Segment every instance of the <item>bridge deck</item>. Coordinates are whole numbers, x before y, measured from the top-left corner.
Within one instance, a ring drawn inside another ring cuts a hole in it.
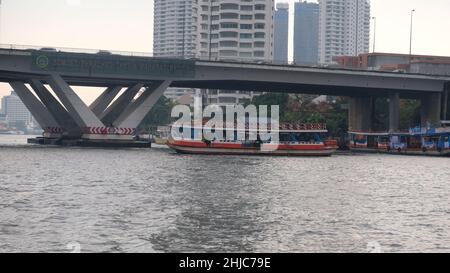
[[[0,49],[0,81],[7,82],[14,80],[19,80],[27,82],[30,78],[40,78],[44,80],[51,73],[60,74],[70,85],[91,86],[110,86],[115,85],[128,86],[137,82],[149,83],[153,81],[166,80],[172,80],[172,87],[223,89],[268,92],[286,92],[354,96],[384,96],[394,92],[399,92],[402,97],[412,97],[431,92],[443,92],[445,84],[450,81],[450,77],[386,72],[284,65],[226,62],[215,62],[199,60],[186,60],[148,57],[140,57],[64,52],[48,52],[36,50],[10,50]]]

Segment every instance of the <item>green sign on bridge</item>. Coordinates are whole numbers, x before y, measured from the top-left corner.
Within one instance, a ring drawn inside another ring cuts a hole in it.
[[[171,77],[192,78],[195,76],[195,61],[189,60],[182,60],[144,57],[135,57],[115,55],[102,55],[75,53],[55,52],[46,52],[38,51],[33,53],[32,57],[32,69],[37,70],[43,70],[51,72],[89,73],[89,75],[96,74],[105,74],[147,76]]]

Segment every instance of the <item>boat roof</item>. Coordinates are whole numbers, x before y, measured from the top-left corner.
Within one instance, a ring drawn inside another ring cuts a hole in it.
[[[261,130],[257,129],[252,129],[248,128],[244,129],[228,128],[216,128],[206,127],[196,126],[194,127],[190,127],[191,129],[200,130],[214,129],[215,130],[235,131],[255,132],[259,132]],[[328,130],[283,130],[281,129],[272,131],[269,127],[267,130],[271,132],[286,133],[328,133]]]
[[[390,134],[386,132],[349,132],[349,134],[359,135],[376,136],[389,136]]]
[[[274,132],[285,133],[328,133],[327,129],[326,124],[314,123],[299,123],[295,124],[289,123],[280,123],[278,129],[274,130]],[[224,130],[243,131],[252,132],[259,131],[259,125],[263,125],[262,129],[266,129],[271,131],[271,124],[267,124],[247,123],[245,125],[245,129],[236,129],[237,124],[233,123],[224,123],[222,128],[217,128],[217,130]],[[194,127],[190,127],[197,130],[214,129],[210,127],[205,125],[201,126],[197,123]],[[175,123],[171,126],[180,127],[184,125]]]

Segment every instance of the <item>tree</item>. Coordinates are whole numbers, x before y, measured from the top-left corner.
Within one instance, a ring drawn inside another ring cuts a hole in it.
[[[280,121],[290,123],[299,123],[303,122],[308,123],[326,123],[331,136],[338,136],[340,137],[347,132],[348,124],[348,113],[344,106],[348,103],[346,99],[339,97],[332,103],[327,102],[317,103],[312,101],[318,96],[306,95],[300,95],[278,94],[273,93],[271,94],[265,94],[254,98],[251,103],[257,106],[264,105],[280,105]]]
[[[375,102],[374,101],[373,117],[372,126],[373,130],[378,131],[386,131],[389,127],[389,102],[387,98],[383,97],[377,97],[379,98],[374,98]]]
[[[288,108],[289,96],[288,94],[267,93],[269,94],[265,94],[258,96],[254,97],[252,101],[251,100],[251,104],[255,105],[258,110],[260,105],[268,105],[266,106],[278,105],[279,107],[280,113],[280,121],[283,122],[286,118],[286,116],[289,110]],[[270,109],[268,109],[269,114],[270,113]]]
[[[400,128],[403,129],[407,129],[419,126],[421,121],[420,110],[421,103],[417,100],[401,100],[400,115]]]
[[[176,104],[171,100],[163,96],[162,96],[147,115],[142,122],[139,127],[142,130],[147,130],[151,127],[169,125],[173,121],[171,117],[171,112],[173,108]]]

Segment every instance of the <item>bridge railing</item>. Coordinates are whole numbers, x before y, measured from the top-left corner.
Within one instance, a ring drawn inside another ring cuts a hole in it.
[[[146,57],[153,57],[153,53],[145,52],[120,51],[116,50],[89,49],[81,48],[56,47],[43,46],[31,45],[26,45],[4,44],[0,44],[0,49],[15,50],[23,50],[34,51],[39,50],[51,52],[60,52],[75,53],[98,54],[106,54],[127,56]]]
[[[289,61],[258,58],[256,59],[252,58],[234,57],[218,58],[214,57],[190,55],[170,56],[158,56],[148,52],[143,52],[121,51],[116,50],[94,49],[79,48],[57,47],[33,45],[0,44],[0,49],[32,51],[42,50],[40,51],[55,52],[77,53],[96,54],[129,56],[142,57],[155,57],[175,59],[183,59],[207,61],[242,63],[268,64],[275,65],[290,65],[294,66],[317,67],[336,67],[335,65],[325,64],[296,63]]]
[[[374,71],[391,73],[411,74],[441,76],[448,76],[446,75],[438,75],[423,73],[421,74],[415,73],[405,70],[385,71],[372,68],[357,68],[347,67],[336,64],[325,64],[297,63],[292,61],[268,59],[260,58],[256,59],[252,58],[232,57],[221,58],[205,56],[186,55],[182,56],[159,56],[149,52],[142,52],[122,51],[114,50],[92,49],[78,48],[56,47],[30,45],[0,44],[0,49],[12,50],[37,51],[37,50],[51,52],[74,53],[99,54],[104,55],[113,55],[139,57],[152,57],[176,59],[183,59],[203,61],[220,62],[234,63],[251,64],[282,65],[297,67],[347,70],[352,71]]]

